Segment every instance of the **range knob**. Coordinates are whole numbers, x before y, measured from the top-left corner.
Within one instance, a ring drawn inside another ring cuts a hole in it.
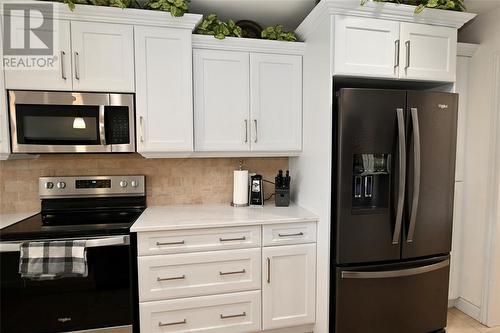
[[[64,189],[66,187],[66,183],[64,182],[58,182],[57,184],[57,188],[62,189]]]
[[[54,183],[49,181],[50,182],[46,182],[44,185],[45,188],[48,189],[52,189],[54,187]]]
[[[119,183],[122,188],[123,188],[127,187],[128,183],[126,180],[121,180],[123,181],[119,181],[121,182]]]
[[[139,186],[139,182],[135,180],[132,180],[131,182],[131,186],[135,188]]]

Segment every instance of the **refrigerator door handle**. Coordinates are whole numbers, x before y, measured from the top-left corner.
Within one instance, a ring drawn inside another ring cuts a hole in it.
[[[410,217],[410,222],[408,230],[407,241],[409,243],[413,242],[417,214],[419,202],[420,185],[421,163],[420,152],[421,154],[420,139],[419,127],[418,114],[418,108],[410,108],[412,120],[413,134],[414,149],[413,147],[414,155],[414,171],[413,190],[411,210]]]
[[[396,215],[395,228],[394,228],[392,244],[396,245],[399,243],[403,214],[403,209],[405,193],[406,171],[406,149],[405,126],[404,112],[403,108],[397,108],[398,131],[399,149],[399,182]]]
[[[386,278],[390,278],[410,276],[427,273],[441,269],[447,267],[450,263],[450,259],[445,260],[440,262],[425,266],[406,269],[399,270],[379,271],[341,271],[341,279],[369,279]]]

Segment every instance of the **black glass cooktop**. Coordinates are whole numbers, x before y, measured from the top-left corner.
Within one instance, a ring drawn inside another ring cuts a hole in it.
[[[85,200],[61,200],[50,202],[42,202],[42,212],[0,230],[0,241],[12,241],[42,239],[77,238],[82,237],[89,237],[124,234],[128,233],[132,225],[138,218],[145,209],[145,198],[137,198],[133,201],[128,201],[128,205],[123,205],[123,198],[120,202],[116,200],[112,201],[100,199],[93,199],[91,204]]]

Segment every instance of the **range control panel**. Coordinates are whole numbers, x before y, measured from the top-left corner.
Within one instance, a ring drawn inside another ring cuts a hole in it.
[[[54,177],[39,177],[39,194],[40,198],[82,197],[117,196],[145,196],[145,176],[141,175],[131,175],[127,176],[90,176]]]

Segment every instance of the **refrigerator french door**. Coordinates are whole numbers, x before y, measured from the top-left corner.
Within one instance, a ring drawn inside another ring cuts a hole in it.
[[[334,177],[332,193],[332,236],[334,243],[332,250],[332,279],[333,299],[335,312],[331,327],[338,333],[377,332],[412,333],[437,332],[446,326],[446,316],[452,221],[457,109],[458,95],[437,92],[348,88],[337,91],[335,110]]]

